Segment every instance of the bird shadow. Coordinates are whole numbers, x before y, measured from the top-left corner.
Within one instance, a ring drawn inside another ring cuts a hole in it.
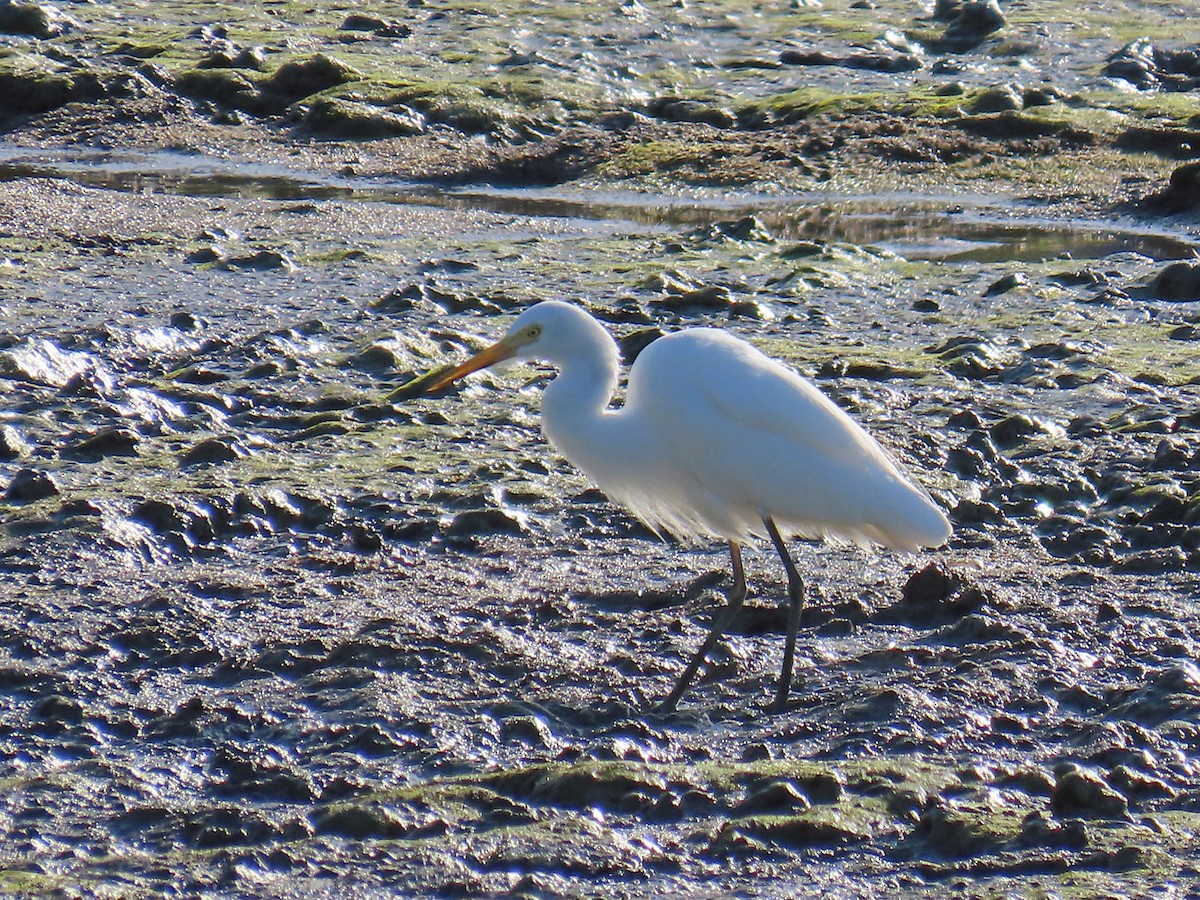
[[[706,592],[717,588],[726,578],[725,571],[713,570],[702,574],[680,585],[663,588],[625,589],[601,591],[584,590],[572,593],[571,599],[600,610],[619,612],[642,610],[650,611],[680,606],[696,600]]]
[[[699,605],[694,612],[702,616],[718,613],[725,608],[724,584],[729,574],[721,570],[712,570],[678,585],[662,588],[626,589],[599,591],[585,590],[572,593],[570,598],[597,610],[620,613],[663,610],[692,604],[708,593],[715,593],[715,603]],[[768,588],[744,604],[726,628],[726,633],[747,636],[787,633],[789,612],[785,594]],[[841,625],[850,628],[860,626],[874,620],[880,613],[857,598],[838,601],[830,600],[818,586],[810,589],[810,595],[801,616],[801,628],[821,630]]]

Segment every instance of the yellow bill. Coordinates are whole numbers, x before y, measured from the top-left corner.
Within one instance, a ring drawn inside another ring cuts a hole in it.
[[[385,403],[416,398],[438,390],[469,374],[510,358],[516,353],[519,347],[509,340],[501,340],[475,355],[461,364],[447,364],[415,378],[397,388],[384,397]]]

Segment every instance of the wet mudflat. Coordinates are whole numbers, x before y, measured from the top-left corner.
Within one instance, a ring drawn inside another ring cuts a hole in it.
[[[1187,130],[1185,117],[1133,122],[1195,96],[1150,85],[1118,92],[1105,60],[1179,88],[1176,57],[1125,46],[1127,25],[1092,10],[1081,24],[1026,27],[1017,11],[972,49],[859,47],[851,30],[894,26],[945,42],[949,26],[829,3],[817,12],[679,6],[666,26],[639,4],[623,8],[611,40],[637,47],[656,26],[655,59],[715,55],[668,112],[658,65],[615,74],[602,41],[576,80],[595,94],[571,95],[550,74],[567,39],[517,34],[492,62],[496,22],[461,35],[455,10],[423,7],[360,32],[276,6],[287,35],[252,11],[215,24],[181,3],[157,14],[127,9],[120,42],[89,6],[63,34],[15,39],[22,54],[76,69],[64,104],[18,111],[0,161],[0,889],[34,895],[792,896],[797,886],[830,897],[1189,896],[1200,876],[1200,647],[1200,335],[1193,212],[1151,200],[1178,159],[1116,144],[1135,129]],[[955,522],[950,545],[919,557],[801,542],[795,552],[811,588],[792,707],[768,711],[783,638],[782,575],[766,550],[747,555],[752,602],[678,714],[652,714],[723,601],[725,551],[658,542],[547,449],[537,428],[539,368],[485,374],[443,397],[384,404],[389,389],[496,336],[511,313],[549,297],[580,301],[610,326],[630,355],[658,332],[700,323],[729,328],[813,378],[913,470]],[[1056,107],[1080,132],[966,139],[1005,111],[926,121],[927,137],[886,130],[921,91],[961,78],[969,101],[1006,79],[1013,59],[1084,99]],[[879,91],[889,105],[848,109],[817,125],[794,111],[755,123],[751,112],[797,84],[790,65],[820,75],[805,89]],[[362,77],[330,85],[322,108],[275,61],[342,54]],[[313,130],[364,119],[421,113],[422,133],[362,142]],[[520,69],[541,93],[479,97],[476,83]],[[758,147],[754,170],[701,164],[722,143]],[[1151,10],[1137,22],[1165,49],[1179,44]],[[533,20],[575,34],[560,12],[528,3]],[[962,164],[911,156],[937,146],[965,154]],[[407,64],[407,93],[374,66]],[[243,68],[199,64],[247,50]],[[804,142],[856,132],[843,149]]]

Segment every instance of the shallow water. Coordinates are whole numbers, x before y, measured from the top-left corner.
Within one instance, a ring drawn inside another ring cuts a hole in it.
[[[876,247],[913,259],[962,263],[1033,262],[1056,258],[1090,260],[1128,251],[1157,260],[1190,258],[1200,251],[1200,243],[1187,235],[1129,221],[1060,221],[1039,217],[1037,205],[1008,198],[973,195],[923,196],[899,193],[869,196],[813,192],[797,195],[725,193],[718,198],[668,197],[629,192],[534,188],[508,189],[477,185],[439,187],[374,177],[318,174],[285,167],[166,151],[147,154],[68,152],[32,155],[26,150],[0,147],[0,182],[37,177],[67,179],[86,186],[136,194],[173,194],[196,197],[239,197],[282,201],[333,200],[432,206],[588,223],[613,221],[667,231],[708,226],[746,216],[756,216],[780,240],[841,242]]]

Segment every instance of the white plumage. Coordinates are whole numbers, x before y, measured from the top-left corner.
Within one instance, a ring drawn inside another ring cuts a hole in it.
[[[560,371],[543,393],[542,426],[551,443],[605,492],[656,530],[685,538],[719,537],[730,543],[736,581],[730,599],[730,618],[745,592],[739,545],[755,537],[771,536],[788,570],[794,618],[798,626],[803,589],[779,533],[874,543],[907,551],[942,544],[952,533],[948,520],[924,491],[912,483],[877,442],[810,382],[736,337],[712,328],[689,329],[655,340],[640,355],[631,369],[624,406],[609,409],[620,373],[617,345],[604,327],[580,307],[549,300],[522,312],[501,340],[463,364],[429,377],[423,390],[433,390],[481,368],[507,358],[546,360]],[[672,708],[725,623],[720,621],[664,706]],[[791,627],[777,702],[785,702],[795,633]]]

